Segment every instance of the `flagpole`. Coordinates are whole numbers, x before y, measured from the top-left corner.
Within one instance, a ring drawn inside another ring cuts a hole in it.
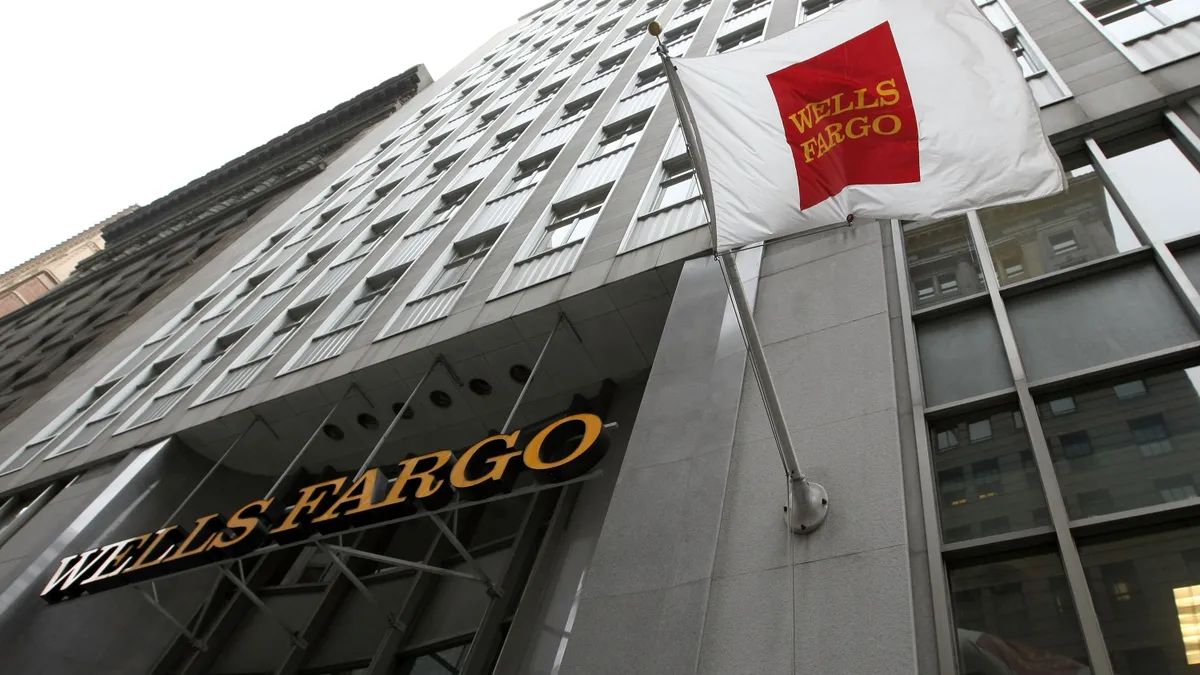
[[[828,497],[825,488],[807,479],[799,466],[797,455],[777,393],[750,304],[735,259],[736,251],[718,249],[713,194],[701,143],[687,99],[670,56],[661,40],[662,26],[655,20],[649,24],[648,31],[658,42],[657,52],[661,58],[671,94],[681,125],[687,150],[691,158],[708,214],[714,252],[722,268],[747,348],[748,357],[764,401],[767,418],[777,442],[788,485],[785,519],[790,529],[796,534],[808,534],[820,527],[828,514]]]

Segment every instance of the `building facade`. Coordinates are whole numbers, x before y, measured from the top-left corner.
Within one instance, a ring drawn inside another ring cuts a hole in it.
[[[105,225],[116,220],[137,208],[136,204],[72,237],[68,240],[0,275],[0,317],[33,302],[64,281],[74,270],[80,261],[101,250],[104,245],[102,230]]]
[[[658,18],[672,54],[694,56],[741,48],[836,7],[830,0],[558,0],[518,20],[268,208],[229,244],[0,430],[0,667],[5,673],[390,674],[834,673],[1183,675],[1200,668],[1199,494],[1200,230],[1187,206],[1200,196],[1200,10],[1187,1],[978,0],[1019,60],[1071,182],[1063,195],[933,223],[871,222],[751,248],[738,258],[803,468],[831,494],[828,522],[807,537],[791,536],[783,521],[784,476],[719,266],[712,260],[705,215],[646,24]],[[262,510],[262,546],[226,553],[246,503]],[[98,549],[116,569],[138,569],[120,588],[105,568],[82,565]],[[563,416],[603,420],[603,431],[558,433]],[[608,453],[589,471],[566,470],[594,444]],[[158,559],[149,555],[174,524],[182,537]]]

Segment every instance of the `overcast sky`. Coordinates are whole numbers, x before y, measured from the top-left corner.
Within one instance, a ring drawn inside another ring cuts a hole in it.
[[[0,175],[5,211],[0,271],[9,269],[134,203],[145,205],[264,142],[419,62],[437,79],[486,40],[547,0],[220,0],[194,1],[70,0],[66,2],[7,2],[0,23],[0,128],[5,129]]]

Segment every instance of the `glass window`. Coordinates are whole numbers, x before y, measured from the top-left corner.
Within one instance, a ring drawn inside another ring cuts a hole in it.
[[[511,192],[537,183],[549,168],[554,158],[553,156],[549,156],[536,161],[536,162],[527,166],[521,166],[514,176],[510,185],[507,191]]]
[[[1169,138],[1111,158],[1113,180],[1129,201],[1131,207],[1149,236],[1156,240],[1169,240],[1197,231],[1200,227],[1192,216],[1200,205],[1200,175],[1178,147]]]
[[[549,224],[531,250],[529,255],[535,255],[585,238],[598,218],[603,198],[587,202],[572,208]]]
[[[664,168],[659,190],[653,203],[652,210],[663,209],[691,199],[700,195],[699,185],[689,159],[682,163]]]
[[[598,157],[628,146],[635,144],[640,137],[644,128],[645,120],[628,122],[607,130],[603,133],[593,157]]]
[[[937,475],[943,539],[947,543],[960,542],[963,535],[970,536],[969,527],[979,523],[979,536],[991,536],[1038,526],[1034,515],[1036,509],[1046,506],[1026,433],[1014,426],[1013,410],[1001,408],[990,411],[981,419],[979,413],[940,424],[933,429],[935,444],[943,434],[952,433],[956,440],[960,429],[965,428],[972,442],[958,446],[940,447],[934,458]]]
[[[989,439],[991,436],[991,426],[989,418],[968,424],[968,432],[969,438],[972,443]]]
[[[1017,664],[1031,666],[1030,672],[1054,665],[1048,672],[1074,673],[1086,671],[1085,648],[1065,580],[1061,562],[1054,554],[1043,554],[951,570],[949,574],[961,672],[965,674],[1019,672],[996,664]]]
[[[1143,394],[1123,398],[1118,392],[1128,381],[1110,382],[1073,393],[1073,399],[1079,403],[1080,414],[1061,416],[1050,414],[1048,401],[1037,404],[1069,514],[1074,518],[1105,514],[1191,498],[1200,467],[1200,397],[1195,384],[1200,368],[1167,370],[1143,377]]]
[[[1145,382],[1142,380],[1135,380],[1113,386],[1114,393],[1118,399],[1124,400],[1136,397],[1147,393]]]
[[[729,38],[723,38],[718,41],[717,53],[723,53],[735,50],[739,48],[757,43],[763,40],[763,29],[761,25],[760,27],[750,30],[741,32],[734,36]]]
[[[1000,283],[1004,285],[1041,276],[1125,251],[1140,248],[1140,244],[1105,189],[1099,177],[1089,165],[1070,172],[1068,190],[1062,194],[1027,203],[996,207],[980,211],[979,216]]]
[[[1114,672],[1161,675],[1181,675],[1193,673],[1200,664],[1200,570],[1190,562],[1200,541],[1200,529],[1195,527],[1105,542],[1081,543],[1080,554],[1106,643],[1112,653]]]
[[[426,292],[435,293],[466,282],[470,279],[472,273],[476,269],[492,246],[494,239],[486,239],[467,244],[455,244],[451,258],[443,267]]]
[[[1050,411],[1052,415],[1057,416],[1073,413],[1076,411],[1076,405],[1074,397],[1069,396],[1051,400],[1048,405]]]
[[[938,451],[942,451],[958,446],[957,429],[943,429],[935,432],[935,445]]]
[[[932,223],[908,223],[903,226],[914,310],[920,309],[958,298],[976,294],[985,290],[977,256],[970,242],[967,219],[962,216]]]

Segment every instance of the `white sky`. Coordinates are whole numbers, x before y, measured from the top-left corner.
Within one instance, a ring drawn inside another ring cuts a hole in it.
[[[7,270],[134,203],[144,205],[349,98],[420,62],[438,79],[489,38],[547,0],[215,0],[197,1],[69,0],[65,2],[8,2],[0,28],[0,128],[5,131],[0,176],[4,206],[0,271]]]

